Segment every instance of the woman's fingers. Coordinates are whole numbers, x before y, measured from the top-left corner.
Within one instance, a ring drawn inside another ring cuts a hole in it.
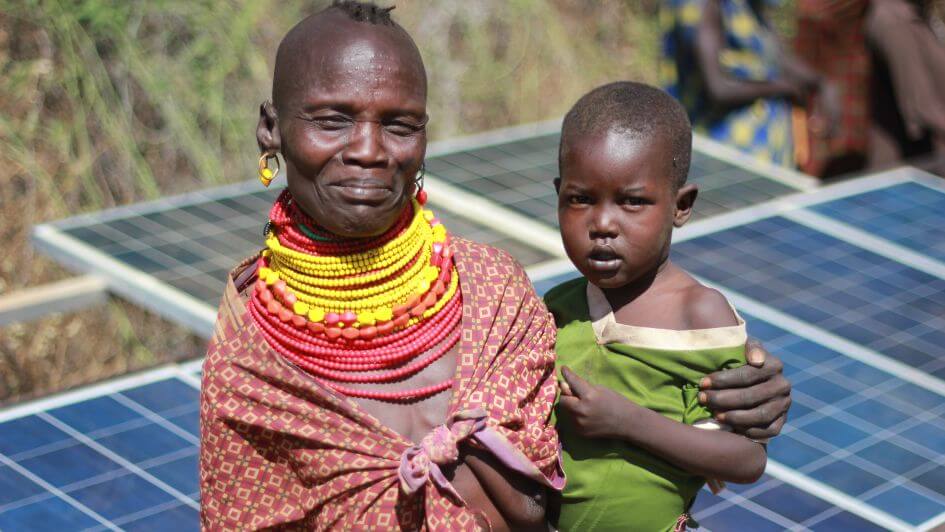
[[[716,389],[703,390],[700,395],[701,402],[711,410],[716,413],[734,410],[749,410],[773,400],[790,395],[791,386],[788,380],[779,373],[769,379],[756,384],[740,388]]]
[[[773,378],[781,373],[783,369],[783,364],[780,359],[769,354],[761,367],[746,365],[732,369],[719,371],[708,375],[699,385],[704,390],[718,390],[734,388],[742,388],[755,385]]]
[[[792,400],[788,395],[770,401],[752,409],[727,411],[720,414],[720,421],[732,427],[735,431],[753,439],[759,439],[770,438],[778,435],[787,419],[787,414]]]

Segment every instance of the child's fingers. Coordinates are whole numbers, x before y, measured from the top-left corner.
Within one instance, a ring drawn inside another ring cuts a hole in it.
[[[558,406],[568,412],[575,412],[580,401],[578,398],[570,395],[562,395],[559,399]]]
[[[572,396],[574,395],[569,385],[566,380],[562,380],[558,382],[562,395],[567,396]]]
[[[564,381],[570,388],[570,395],[577,397],[582,397],[590,386],[586,381],[572,371],[569,367],[564,366],[561,370],[562,376],[564,377]]]

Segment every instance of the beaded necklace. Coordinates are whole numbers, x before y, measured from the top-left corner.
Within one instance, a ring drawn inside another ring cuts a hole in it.
[[[249,301],[249,311],[269,344],[282,356],[343,395],[397,402],[421,399],[451,388],[452,379],[427,387],[392,392],[351,388],[343,383],[388,383],[401,381],[421,371],[447,353],[460,339],[462,299],[446,227],[415,199],[390,229],[380,236],[364,239],[342,239],[322,229],[300,210],[285,189],[271,209],[265,248],[259,259],[258,277]]]

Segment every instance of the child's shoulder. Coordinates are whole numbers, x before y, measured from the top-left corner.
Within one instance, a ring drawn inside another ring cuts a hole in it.
[[[734,326],[739,324],[739,320],[727,298],[718,290],[703,285],[687,273],[682,271],[689,281],[684,283],[678,290],[679,304],[684,319],[690,329],[705,329]]]
[[[548,290],[543,297],[544,302],[549,309],[571,306],[577,300],[582,300],[586,299],[586,292],[587,280],[583,277],[578,277],[561,283]]]
[[[587,280],[583,277],[578,277],[564,282],[548,290],[543,297],[546,306],[554,318],[556,325],[559,329],[574,321],[587,321],[589,313],[587,299]]]

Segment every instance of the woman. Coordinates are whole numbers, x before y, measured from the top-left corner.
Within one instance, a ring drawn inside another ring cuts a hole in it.
[[[390,19],[389,10],[361,2],[340,2],[296,25],[280,44],[274,73],[273,104],[263,104],[256,137],[263,152],[259,177],[267,184],[274,172],[262,163],[279,151],[285,159],[288,187],[271,211],[265,250],[236,268],[230,277],[204,369],[201,409],[201,494],[203,526],[208,529],[298,528],[303,529],[545,529],[545,491],[561,489],[557,436],[548,421],[555,396],[553,323],[519,267],[505,252],[452,237],[422,205],[426,196],[417,182],[426,147],[426,75],[417,48],[405,31]],[[791,398],[778,360],[713,376],[707,402],[728,412],[729,422],[756,438],[779,433]]]

